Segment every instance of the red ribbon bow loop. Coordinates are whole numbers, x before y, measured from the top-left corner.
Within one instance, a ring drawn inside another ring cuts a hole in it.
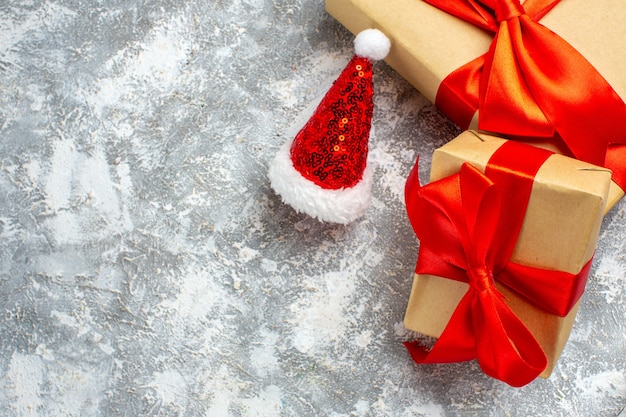
[[[560,0],[527,0],[522,7],[519,0],[423,0],[436,7],[494,34],[494,39],[488,52],[451,73],[443,82],[437,93],[436,104],[462,128],[468,127],[475,112],[479,109],[479,129],[524,139],[549,139],[568,155],[596,165],[606,166],[614,171],[614,180],[622,189],[626,189],[626,164],[623,159],[609,154],[615,152],[623,156],[626,152],[626,105],[608,83],[586,59],[562,38],[537,22],[557,4]]]

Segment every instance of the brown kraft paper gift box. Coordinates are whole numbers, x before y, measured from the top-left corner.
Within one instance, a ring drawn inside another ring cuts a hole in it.
[[[326,0],[326,11],[354,34],[371,27],[382,30],[392,40],[392,48],[385,61],[433,103],[442,80],[453,71],[486,52],[493,39],[490,35],[478,28],[438,9],[420,0]],[[622,39],[626,39],[626,8],[621,0],[601,0],[592,4],[584,0],[568,0],[558,4],[539,22],[563,38],[583,55],[609,83],[622,98],[626,97],[626,49],[621,46]],[[616,184],[612,184],[605,211],[610,210],[625,194]],[[474,117],[473,129],[478,118]]]
[[[593,256],[606,202],[611,179],[609,170],[554,153],[541,167],[535,178],[525,218],[511,260],[512,262],[545,269],[578,273]],[[428,275],[415,274],[413,285],[404,321],[405,326],[409,329],[432,337],[439,337],[460,300],[467,290],[467,284],[449,279]],[[564,318],[545,312],[496,282],[496,286],[506,297],[508,305],[534,335],[546,354],[549,364],[541,376],[548,377],[563,349],[572,327],[580,300]],[[506,140],[468,130],[435,152],[432,159],[431,182],[457,173],[464,162],[468,162],[483,172],[491,156]]]

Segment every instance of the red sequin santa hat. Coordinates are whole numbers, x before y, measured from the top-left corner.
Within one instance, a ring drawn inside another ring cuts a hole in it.
[[[372,61],[383,59],[389,53],[390,41],[383,33],[375,29],[367,29],[357,35],[354,42],[355,55],[326,94],[309,120],[292,141],[288,141],[281,147],[269,168],[269,177],[273,188],[282,197],[283,201],[296,209],[322,221],[346,224],[361,216],[371,202],[372,170],[367,162],[368,146],[373,107]]]

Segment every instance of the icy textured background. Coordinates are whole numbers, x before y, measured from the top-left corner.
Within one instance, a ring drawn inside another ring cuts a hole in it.
[[[375,200],[364,218],[348,226],[323,225],[283,205],[268,185],[267,167],[277,148],[293,133],[352,55],[352,36],[324,12],[321,0],[3,0],[0,4],[0,416],[14,416],[616,416],[626,403],[626,259],[626,204],[622,201],[605,219],[592,274],[571,338],[552,377],[516,390],[484,376],[475,363],[416,367],[400,343],[409,336],[401,324],[409,292],[418,245],[405,216],[402,197],[404,180],[418,154],[422,155],[421,176],[426,180],[432,150],[460,133],[452,124],[383,62],[375,67],[376,108],[370,156],[375,168]]]

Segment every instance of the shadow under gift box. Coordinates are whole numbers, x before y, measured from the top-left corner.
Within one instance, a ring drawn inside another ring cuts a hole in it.
[[[562,271],[577,275],[593,256],[604,212],[611,179],[609,170],[561,155],[555,154],[548,158],[536,174],[522,227],[511,258],[511,262],[543,269]],[[429,275],[415,274],[413,285],[404,321],[406,328],[433,337],[440,337],[459,301],[468,290],[468,284],[450,279]],[[506,303],[533,334],[546,354],[548,365],[541,377],[549,377],[563,349],[572,328],[580,299],[565,317],[547,313],[496,281],[496,287],[506,298]],[[430,181],[432,182],[457,173],[465,161],[484,172],[490,157],[506,140],[468,130],[433,153]]]
[[[365,28],[378,28],[391,39],[392,47],[385,61],[434,104],[439,85],[450,73],[486,52],[492,41],[492,37],[482,30],[420,0],[326,0],[326,11],[355,35]],[[581,53],[608,82],[621,98],[626,98],[626,49],[621,45],[626,36],[626,9],[622,0],[601,0],[593,3],[583,0],[568,0],[558,4],[540,20],[541,24],[555,32]],[[610,189],[605,212],[611,209],[625,194],[614,182]],[[477,115],[473,123],[469,128],[476,128]]]

